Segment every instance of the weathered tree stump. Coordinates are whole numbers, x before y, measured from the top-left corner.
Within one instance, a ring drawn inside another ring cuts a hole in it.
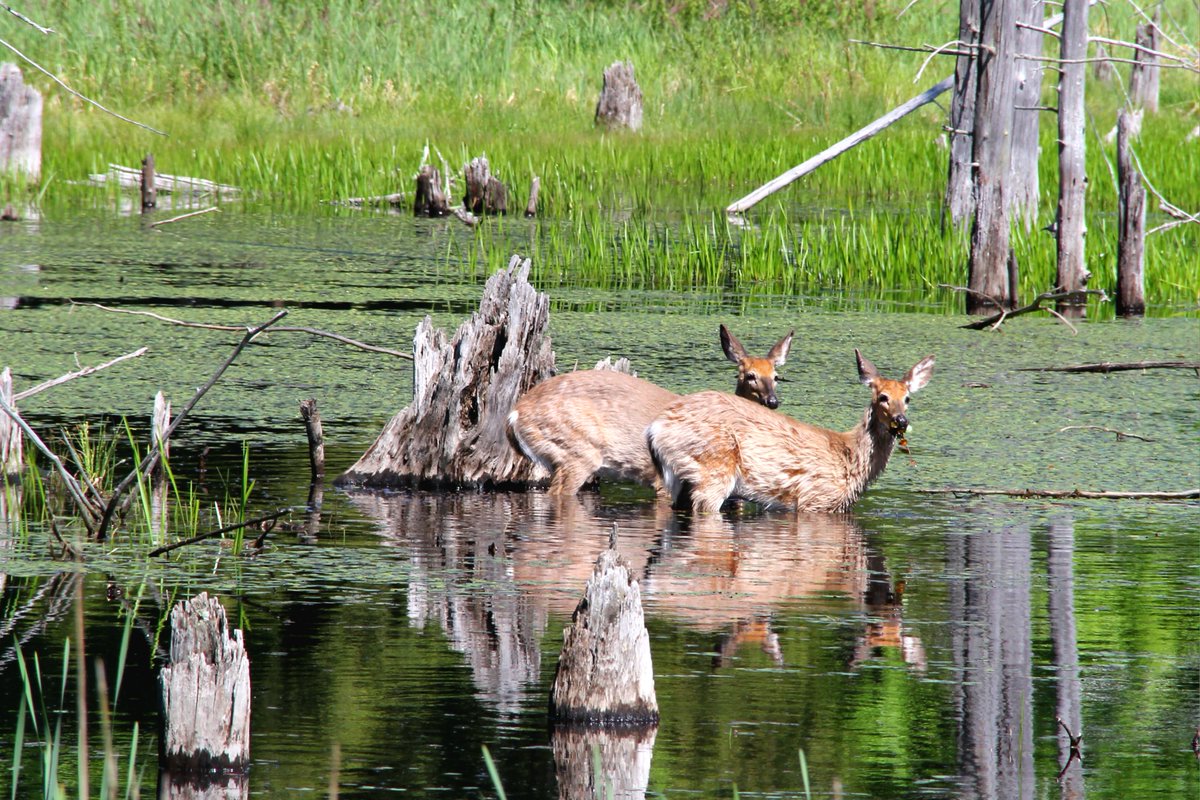
[[[40,180],[43,100],[39,92],[31,86],[25,84],[21,71],[14,63],[0,63],[0,173],[23,177],[28,183],[35,183]]]
[[[0,483],[3,483],[5,478],[19,476],[23,467],[23,456],[22,451],[23,433],[14,419],[0,410]],[[0,398],[11,408],[15,408],[12,385],[11,368],[5,367],[0,373]]]
[[[595,124],[610,128],[627,128],[635,132],[641,130],[643,114],[643,96],[634,76],[633,63],[617,61],[603,72],[603,84],[595,114]]]
[[[1145,207],[1146,191],[1139,173],[1134,166],[1131,151],[1132,129],[1137,112],[1121,111],[1118,121],[1118,167],[1119,201],[1118,206],[1119,232],[1117,268],[1116,313],[1122,316],[1143,316],[1145,309],[1144,286]]]
[[[466,188],[464,199],[464,208],[469,212],[476,215],[503,215],[507,213],[507,188],[490,171],[489,162],[485,156],[473,158],[464,168],[464,180]]]
[[[157,194],[155,172],[155,161],[152,154],[147,154],[142,163],[141,183],[140,187],[141,197],[141,205],[143,212],[155,208],[157,203]]]
[[[250,686],[249,663],[243,644],[241,631],[229,629],[224,609],[216,598],[203,593],[191,599],[177,603],[170,614],[172,631],[169,663],[161,670],[160,681],[162,708],[161,765],[176,781],[187,783],[194,778],[244,773],[249,765],[250,726]]]
[[[450,338],[427,317],[418,325],[414,341],[414,395],[411,405],[397,413],[362,457],[335,481],[338,485],[377,488],[405,486],[444,487],[495,487],[527,484],[534,466],[509,445],[506,433],[507,417],[519,395],[554,372],[554,358],[547,332],[550,300],[528,283],[529,260],[514,256],[506,270],[499,271],[487,281],[479,310]]]
[[[450,211],[448,198],[441,184],[441,176],[438,170],[430,165],[426,164],[421,167],[417,176],[414,203],[414,216],[440,217],[448,215]]]
[[[558,727],[551,733],[559,800],[576,800],[580,798],[621,798],[625,800],[638,800],[646,796],[657,726],[624,731],[570,727]]]
[[[526,218],[532,218],[536,216],[538,198],[540,187],[540,177],[534,176],[531,181],[528,200],[524,214]]]
[[[655,693],[648,633],[645,628],[638,582],[616,550],[611,547],[601,553],[581,600],[564,632],[564,642],[555,674],[550,698],[551,716],[555,722],[605,727],[632,727],[658,725],[659,715]]]

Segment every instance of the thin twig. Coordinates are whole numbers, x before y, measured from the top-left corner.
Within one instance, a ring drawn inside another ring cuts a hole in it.
[[[1118,440],[1130,438],[1152,443],[1154,440],[1146,437],[1102,426],[1092,425],[1074,425],[1064,427],[1059,429],[1057,433],[1062,433],[1071,430],[1096,430],[1115,434]]]
[[[161,555],[176,549],[233,531],[276,520],[280,517],[291,512],[293,508],[289,507],[277,511],[271,514],[251,520],[233,524],[157,548],[149,553],[150,557]],[[264,536],[259,536],[255,541],[260,541]]]
[[[8,5],[0,2],[0,7],[27,24],[31,26],[43,34],[48,34],[57,33],[57,31],[43,26],[33,21]]]
[[[929,45],[913,46],[897,45],[885,43],[854,39],[847,40],[852,43],[881,49],[928,53],[934,55],[972,56],[979,46],[959,41],[951,42],[938,48]],[[961,50],[949,50],[943,49],[956,43],[967,49]]]
[[[169,135],[162,131],[128,118],[109,109],[97,102],[76,91],[55,75],[27,56],[15,47],[3,39],[0,39],[0,45],[10,50],[20,58],[50,78],[71,94],[109,114],[121,120],[164,137]]]
[[[1176,492],[1097,491],[1083,490],[1037,490],[1031,489],[1017,490],[964,488],[951,488],[936,489],[917,489],[917,493],[930,494],[982,495],[996,495],[1026,498],[1093,499],[1145,499],[1168,500],[1200,499],[1200,489],[1195,489]]]
[[[219,211],[219,206],[212,206],[207,208],[187,213],[171,218],[152,223],[149,227],[154,228],[179,221],[185,219],[213,212]]]
[[[1089,36],[1089,42],[1097,42],[1110,45],[1132,49],[1138,52],[1182,63],[1194,70],[1192,58],[1185,58],[1168,53],[1151,49],[1139,44],[1135,43],[1098,36]]]
[[[1145,63],[1132,59],[1117,58],[1109,56],[1093,58],[1071,59],[1065,59],[1049,56],[1039,56],[1017,53],[1014,58],[1021,60],[1044,62],[1050,62],[1058,64],[1116,63],[1141,64]],[[1188,63],[1182,64],[1160,64],[1156,65],[1162,69],[1181,69],[1192,72],[1200,73],[1200,69]]]
[[[226,325],[190,322],[172,318],[152,312],[111,307],[96,303],[86,303],[70,300],[71,305],[80,306],[91,306],[107,312],[146,316],[175,326],[220,331],[245,331],[247,326]],[[413,359],[412,354],[366,343],[338,334],[304,326],[280,326],[273,328],[273,332],[298,332],[328,338],[370,352],[374,352],[409,360]]]
[[[86,376],[107,368],[123,361],[143,355],[149,348],[142,347],[137,350],[99,365],[84,368],[75,372],[65,374],[23,391],[12,396],[14,403],[32,396],[52,387],[80,377]]]
[[[210,378],[204,386],[200,387],[168,427],[152,445],[144,458],[124,480],[115,488],[102,516],[95,534],[98,540],[104,540],[109,525],[116,510],[120,498],[133,483],[143,475],[148,475],[158,462],[162,442],[168,441],[173,433],[199,401],[212,387],[248,344],[254,340],[258,335],[288,313],[286,309],[278,312],[267,322],[248,330],[233,351]]]

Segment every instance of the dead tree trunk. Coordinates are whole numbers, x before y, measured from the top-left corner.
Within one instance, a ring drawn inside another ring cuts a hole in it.
[[[534,176],[531,181],[529,193],[529,197],[524,214],[526,218],[532,218],[536,216],[537,210],[538,197],[540,186],[540,177]]]
[[[1037,218],[1039,193],[1038,165],[1040,149],[1039,141],[1041,93],[1043,70],[1041,62],[1030,58],[1018,58],[1015,62],[1016,67],[1015,108],[1013,120],[1011,185],[1009,195],[1009,207],[1012,214],[1024,222],[1027,231],[1031,230]],[[1038,57],[1042,52],[1042,32],[1026,27],[1019,27],[1017,31],[1016,46],[1018,54]],[[1045,26],[1044,3],[1040,0],[1018,3],[1018,21],[1040,29]]]
[[[18,476],[23,468],[22,443],[24,434],[14,419],[7,414],[0,412],[0,484],[4,483],[6,478]],[[10,408],[16,408],[12,385],[11,370],[8,366],[0,372],[0,397]]]
[[[1059,182],[1057,217],[1057,262],[1056,287],[1064,292],[1079,293],[1086,289],[1089,276],[1085,261],[1085,191],[1086,187],[1084,91],[1087,67],[1085,62],[1088,39],[1088,0],[1065,0],[1061,43],[1061,67],[1058,104]],[[1068,297],[1058,302],[1058,311],[1066,316],[1082,317],[1086,309],[1086,297],[1081,294],[1074,298]]]
[[[966,54],[957,56],[952,100],[948,127],[949,139],[949,173],[945,201],[945,208],[953,225],[964,226],[972,217],[975,208],[974,179],[972,164],[973,154],[973,132],[978,73],[977,59],[980,31],[980,0],[960,0],[959,39]]]
[[[601,553],[571,623],[564,632],[564,640],[551,691],[551,715],[555,722],[610,727],[657,726],[659,716],[655,693],[648,633],[645,628],[638,582],[616,550],[611,547]]]
[[[180,602],[172,609],[170,660],[160,673],[162,709],[161,765],[174,781],[186,784],[216,775],[243,775],[249,764],[250,724],[250,686],[249,663],[243,644],[241,631],[229,629],[224,609],[216,598],[203,593],[189,600]]]
[[[1160,69],[1158,65],[1158,56],[1149,51],[1157,51],[1159,44],[1159,29],[1158,24],[1161,14],[1161,5],[1156,11],[1153,21],[1137,27],[1135,41],[1138,46],[1134,54],[1134,59],[1137,63],[1132,67],[1130,75],[1130,96],[1133,105],[1140,107],[1153,114],[1158,111]]]
[[[316,482],[323,478],[325,473],[324,456],[324,438],[322,424],[315,397],[300,401],[300,412],[305,425],[310,461],[311,481]]]
[[[487,157],[477,157],[464,167],[464,179],[466,190],[463,207],[469,212],[476,215],[503,215],[507,213],[507,191],[504,185],[491,174]]]
[[[43,99],[38,91],[24,83],[21,71],[14,63],[0,63],[0,174],[22,177],[30,184],[40,181]]]
[[[611,129],[616,128],[627,128],[635,132],[641,130],[643,114],[643,96],[634,76],[633,63],[617,61],[604,71],[602,88],[595,113],[595,124]]]
[[[419,324],[414,339],[414,396],[411,404],[396,414],[361,459],[335,481],[338,485],[377,488],[402,486],[469,487],[523,485],[531,479],[532,464],[509,445],[506,433],[507,417],[519,395],[554,372],[554,360],[548,335],[549,300],[528,283],[529,260],[514,256],[507,269],[498,272],[488,280],[479,310],[448,342],[446,332],[434,328],[428,316]]]
[[[1012,278],[1012,267],[1007,185],[1011,170],[1012,130],[1015,94],[1016,0],[983,0],[981,6],[981,28],[977,86],[973,131],[973,158],[975,165],[976,208],[972,230],[966,310],[973,315],[998,308],[1010,308],[1015,305],[1017,287]]]
[[[1139,174],[1133,164],[1130,139],[1134,113],[1122,110],[1118,119],[1118,132],[1119,234],[1117,268],[1116,313],[1122,316],[1143,316],[1145,310],[1144,287],[1145,202],[1146,192]]]
[[[416,181],[414,204],[414,216],[442,217],[450,213],[448,198],[441,184],[441,176],[438,170],[430,165],[421,165]]]

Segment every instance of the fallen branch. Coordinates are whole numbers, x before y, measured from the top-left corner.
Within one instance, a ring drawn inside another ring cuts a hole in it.
[[[42,26],[14,9],[5,3],[0,3],[0,7],[7,11],[18,19],[34,28],[43,34],[49,34],[58,32],[53,29]]]
[[[923,106],[934,101],[937,97],[954,86],[954,76],[950,75],[932,87],[830,147],[731,204],[725,210],[727,214],[734,215],[746,211],[770,195],[780,190],[801,177],[864,141],[869,139],[910,113]]]
[[[32,428],[25,422],[16,409],[0,398],[0,410],[7,414],[21,429],[32,444],[49,459],[59,473],[73,498],[86,525],[90,531],[95,523],[95,517],[98,510],[88,500],[77,480],[68,473],[62,462],[45,444]]]
[[[1154,440],[1146,437],[1102,426],[1092,425],[1074,425],[1064,427],[1059,429],[1057,433],[1061,433],[1072,430],[1096,430],[1115,434],[1118,440],[1130,438],[1152,443]]]
[[[988,317],[959,326],[964,329],[978,330],[986,328],[997,329],[1007,319],[1041,310],[1047,311],[1052,309],[1043,308],[1041,304],[1047,301],[1054,301],[1072,298],[1078,298],[1085,295],[1097,295],[1106,300],[1106,296],[1101,290],[1086,290],[1070,292],[1052,291],[1039,294],[1029,305],[1011,310],[1002,310]],[[1051,312],[1062,321],[1067,322],[1056,312]],[[1074,327],[1067,323],[1070,328],[1075,331]]]
[[[1120,363],[1105,362],[1055,367],[1035,367],[1017,368],[1017,371],[1050,372],[1088,373],[1102,373],[1106,374],[1110,372],[1155,369],[1189,369],[1200,370],[1200,361],[1191,362],[1187,361],[1144,361],[1140,362]]]
[[[1028,489],[1020,490],[955,488],[951,487],[938,489],[918,489],[916,492],[926,494],[987,495],[995,495],[1025,498],[1094,499],[1144,499],[1169,500],[1200,499],[1200,489],[1187,490],[1176,492],[1095,491],[1075,489],[1071,490],[1040,490]]]
[[[21,59],[51,79],[69,93],[111,115],[123,121],[162,136],[168,136],[165,132],[128,118],[111,110],[73,89],[62,80],[26,55],[4,39],[0,38],[0,45],[11,51]]]
[[[162,443],[168,441],[173,433],[199,401],[212,387],[238,356],[244,348],[262,332],[289,313],[286,309],[278,312],[267,322],[248,330],[230,355],[203,386],[198,389],[191,399],[178,414],[170,425],[152,445],[144,458],[114,490],[95,531],[96,538],[101,541],[105,539],[107,529],[115,513],[121,497],[137,479],[145,475],[149,475],[158,462]]]
[[[99,365],[84,368],[75,372],[65,374],[13,395],[13,402],[20,401],[37,394],[45,390],[77,378],[86,376],[107,368],[123,361],[143,355],[149,348],[142,347],[135,351],[121,356]]]
[[[215,206],[209,206],[211,207],[183,214],[164,220],[154,222],[149,225],[150,228],[155,228],[193,217],[213,212],[219,211],[219,207]]]
[[[291,512],[293,508],[289,507],[255,519],[229,525],[157,548],[149,553],[150,557],[161,555],[182,547],[222,535],[237,530],[276,521],[280,517]],[[255,542],[261,542],[274,526],[273,523],[269,528],[265,528]]]
[[[190,322],[172,318],[152,312],[111,307],[96,303],[86,303],[70,300],[71,305],[80,306],[91,306],[107,312],[146,316],[175,326],[220,331],[245,331],[248,326],[226,325]],[[290,332],[305,333],[334,340],[369,352],[374,352],[409,360],[413,358],[412,354],[369,344],[334,333],[304,326],[279,326],[273,328],[273,332]]]

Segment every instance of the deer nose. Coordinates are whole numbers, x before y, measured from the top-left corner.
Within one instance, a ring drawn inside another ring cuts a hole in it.
[[[893,418],[893,430],[899,433],[902,433],[906,431],[908,426],[908,422],[905,415],[900,415]]]
[[[775,394],[769,394],[765,399],[764,403],[768,408],[773,409],[777,409],[779,406],[779,400]]]

